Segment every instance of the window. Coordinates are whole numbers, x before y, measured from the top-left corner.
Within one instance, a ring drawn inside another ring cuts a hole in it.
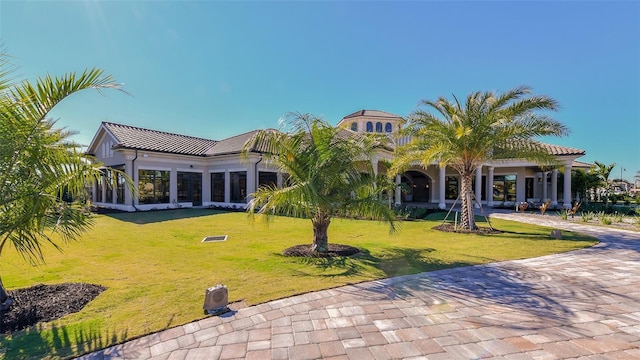
[[[387,133],[391,133],[392,131],[392,124],[387,122],[385,126],[385,132]]]
[[[366,125],[366,132],[373,132],[373,123],[371,122],[367,122]]]
[[[381,122],[377,122],[376,125],[376,132],[381,133],[383,128]]]
[[[246,172],[230,172],[230,194],[231,196],[230,201],[233,203],[244,203],[246,200]]]
[[[202,174],[193,172],[178,172],[177,176],[177,180],[178,202],[192,202],[194,206],[198,206],[202,204]]]
[[[459,185],[458,178],[453,176],[448,176],[447,178],[446,176],[446,181],[445,198],[448,199],[454,199],[454,200],[458,198],[459,190]]]
[[[121,173],[116,173],[116,202],[119,204],[124,204],[125,202],[125,175]],[[125,169],[124,166],[116,166],[118,167],[114,167],[114,169],[124,172]]]
[[[217,202],[225,202],[225,173],[211,173],[211,191],[212,201]]]
[[[259,172],[259,187],[265,186],[276,187],[277,187],[277,173],[273,172]]]
[[[357,122],[352,122],[351,125],[351,130],[355,132],[359,131],[358,130],[358,126]]]
[[[103,183],[104,179],[101,175],[100,178],[96,179],[96,202],[102,202],[103,200],[103,191],[102,193],[103,187]]]
[[[534,197],[534,178],[530,177],[529,177],[525,179],[525,195],[526,199],[529,199]]]
[[[113,172],[108,168],[103,171],[103,178],[105,179],[106,187],[106,193],[104,201],[106,203],[113,203]]]
[[[494,176],[493,193],[493,201],[516,201],[516,175],[500,175]]]
[[[169,171],[149,170],[139,170],[138,182],[139,200],[139,204],[150,204],[169,203],[169,189],[170,191],[169,182]]]

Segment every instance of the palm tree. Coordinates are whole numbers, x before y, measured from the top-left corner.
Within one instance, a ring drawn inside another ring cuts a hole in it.
[[[0,73],[0,255],[7,245],[12,245],[26,260],[35,263],[44,261],[41,246],[46,242],[60,250],[53,234],[57,234],[65,242],[76,238],[91,225],[91,219],[84,205],[67,202],[69,196],[77,198],[86,193],[86,185],[100,177],[99,164],[92,164],[89,158],[78,150],[78,145],[68,140],[71,132],[54,128],[55,122],[46,117],[53,107],[68,96],[84,89],[118,88],[111,78],[98,69],[89,69],[78,75],[72,73],[59,77],[47,76],[37,80],[35,85],[27,81],[17,83],[11,82],[10,71],[6,70],[6,55],[0,54],[3,69]],[[0,279],[0,313],[11,306],[12,302]]]
[[[576,193],[578,198],[582,199],[581,201],[586,203],[589,201],[588,190],[595,188],[600,184],[600,180],[598,176],[591,171],[586,171],[582,169],[576,169],[572,175],[572,188]]]
[[[469,230],[477,229],[473,216],[472,199],[472,180],[475,170],[484,163],[494,159],[515,158],[524,158],[548,165],[555,163],[555,159],[533,138],[539,136],[565,136],[569,130],[563,125],[547,116],[535,113],[541,110],[555,110],[559,107],[555,100],[546,96],[538,96],[530,95],[530,87],[521,86],[501,94],[490,92],[475,92],[468,95],[465,103],[461,103],[454,95],[452,102],[441,96],[436,101],[422,100],[420,104],[436,110],[437,115],[420,109],[410,115],[406,128],[405,133],[413,137],[412,141],[400,150],[400,157],[396,171],[402,170],[418,160],[425,167],[437,161],[441,166],[449,166],[458,171],[461,177],[462,228]]]
[[[379,143],[373,138],[362,134],[355,134],[343,129],[333,127],[320,118],[307,114],[288,114],[283,131],[269,130],[262,130],[246,143],[244,150],[245,156],[260,147],[265,162],[277,166],[280,172],[287,174],[288,178],[281,188],[274,186],[261,186],[252,196],[247,209],[250,216],[257,214],[267,215],[268,220],[274,215],[301,217],[310,219],[313,227],[313,242],[311,248],[314,252],[323,253],[329,250],[328,228],[333,217],[340,216],[362,216],[373,219],[388,221],[393,232],[394,228],[394,212],[379,198],[379,193],[375,186],[375,179],[370,157]]]
[[[607,165],[601,162],[595,161],[595,166],[592,171],[600,178],[601,184],[605,190],[605,207],[609,206],[608,205],[608,200],[611,188],[611,184],[609,180],[609,177],[612,171],[616,164],[614,163]]]

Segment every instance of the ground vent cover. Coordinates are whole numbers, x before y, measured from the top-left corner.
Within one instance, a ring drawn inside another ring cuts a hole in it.
[[[208,236],[204,238],[203,238],[202,242],[217,242],[226,241],[227,239],[227,235],[219,235],[217,236]]]

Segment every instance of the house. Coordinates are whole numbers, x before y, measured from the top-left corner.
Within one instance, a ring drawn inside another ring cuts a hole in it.
[[[249,156],[242,155],[244,146],[258,130],[217,141],[103,121],[86,151],[105,166],[103,180],[93,185],[92,199],[95,206],[131,211],[202,206],[215,206],[245,208],[248,197],[260,186],[266,184],[282,185],[283,173],[262,161],[260,144],[247,144]],[[571,179],[561,177],[560,169],[542,169],[536,164],[522,159],[510,159],[486,163],[477,170],[473,185],[477,199],[487,206],[511,206],[517,202],[550,200],[552,206],[571,207]],[[426,167],[416,165],[396,177],[396,183],[406,184],[397,188],[393,197],[396,204],[408,203],[445,208],[456,202],[460,189],[460,176],[455,170],[433,164]],[[403,119],[396,115],[376,110],[360,110],[344,117],[337,125],[355,133],[374,132],[394,135],[400,128]],[[571,173],[574,161],[585,154],[584,150],[545,144],[545,148],[558,159],[564,173]],[[392,160],[393,150],[382,146],[371,160],[376,173],[386,173],[386,160]],[[109,171],[110,168],[122,170],[133,179],[137,187],[137,197],[126,191],[124,179]],[[397,144],[405,144],[409,139],[399,138]]]

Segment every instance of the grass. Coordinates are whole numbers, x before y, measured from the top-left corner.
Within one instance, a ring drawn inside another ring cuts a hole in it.
[[[250,305],[306,292],[375,279],[452,267],[539,256],[591,246],[596,242],[593,238],[566,232],[563,240],[549,239],[549,228],[492,219],[493,226],[507,232],[493,237],[440,232],[430,229],[441,221],[438,214],[426,221],[402,222],[398,233],[390,234],[387,224],[369,221],[334,219],[329,229],[329,242],[357,246],[364,251],[354,258],[322,259],[304,259],[284,257],[280,254],[286,247],[311,242],[311,225],[308,219],[276,218],[268,227],[262,223],[249,224],[246,213],[185,209],[171,211],[105,215],[96,216],[95,226],[79,241],[63,246],[64,254],[50,248],[45,249],[46,264],[35,267],[29,265],[12,249],[6,249],[0,262],[0,274],[9,290],[42,283],[83,282],[103,285],[109,288],[78,313],[7,336],[0,336],[0,355],[9,358],[63,358],[96,350],[123,341],[202,318],[205,289],[221,282],[229,288],[229,301],[244,301]],[[201,243],[204,236],[229,235],[225,242]]]

